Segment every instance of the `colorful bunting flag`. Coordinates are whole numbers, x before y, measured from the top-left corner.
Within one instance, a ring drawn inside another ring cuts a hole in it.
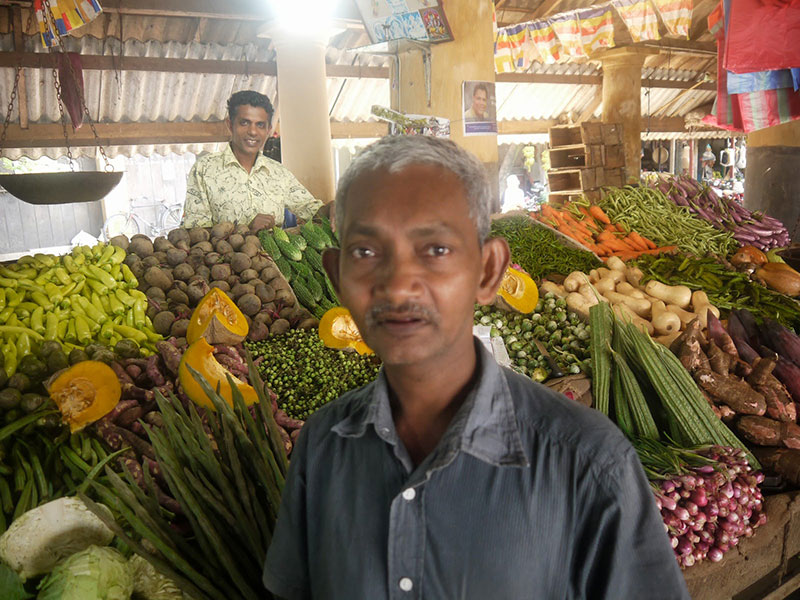
[[[42,42],[45,47],[51,47],[58,44],[58,38],[68,34],[73,30],[92,21],[103,10],[97,0],[49,0],[50,11],[45,11],[44,0],[34,0],[34,8]]]
[[[655,5],[668,32],[673,35],[684,36],[688,39],[692,15],[692,0],[652,0]]]
[[[580,58],[586,56],[582,43],[581,30],[580,24],[576,12],[570,12],[552,18],[548,20],[566,55],[573,58]]]
[[[613,13],[609,5],[605,7],[590,8],[578,12],[581,32],[581,41],[585,54],[589,55],[598,49],[614,47]]]
[[[660,40],[660,35],[658,31],[658,19],[650,0],[613,0],[612,4],[617,10],[621,18],[629,30],[633,42],[656,40]]]
[[[497,73],[520,71],[524,71],[538,54],[529,37],[527,25],[522,24],[500,29],[496,35],[495,49],[495,68]]]
[[[561,50],[560,45],[552,26],[548,21],[529,22],[528,27],[530,38],[538,51],[540,58],[544,63],[549,64],[555,63],[561,56]]]

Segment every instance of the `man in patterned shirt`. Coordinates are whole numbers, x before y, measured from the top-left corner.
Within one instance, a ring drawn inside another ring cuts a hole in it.
[[[304,220],[309,220],[322,205],[300,183],[288,169],[260,153],[269,134],[273,111],[269,98],[257,92],[247,90],[234,93],[228,101],[228,116],[226,123],[231,132],[231,141],[223,151],[208,154],[199,158],[189,172],[183,222],[184,227],[207,226],[226,221],[249,224],[253,229],[283,225],[285,207]]]

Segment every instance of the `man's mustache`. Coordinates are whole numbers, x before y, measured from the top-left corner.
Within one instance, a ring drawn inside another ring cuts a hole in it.
[[[366,314],[366,319],[368,326],[373,326],[390,319],[417,319],[429,322],[433,322],[437,320],[437,313],[433,310],[423,305],[412,302],[407,302],[400,304],[387,302],[373,305]]]

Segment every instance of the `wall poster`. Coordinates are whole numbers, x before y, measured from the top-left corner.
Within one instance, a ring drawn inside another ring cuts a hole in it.
[[[464,130],[464,136],[479,135],[497,135],[497,130],[495,83],[486,81],[464,81],[462,85],[462,99]]]
[[[363,23],[372,43],[377,43],[402,39],[409,39],[433,43],[451,41],[453,37],[440,0],[355,0],[362,18]]]

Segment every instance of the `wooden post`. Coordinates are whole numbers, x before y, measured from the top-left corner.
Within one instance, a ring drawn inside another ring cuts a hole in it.
[[[402,112],[437,116],[450,119],[452,140],[476,155],[486,166],[497,203],[495,208],[499,210],[498,182],[498,151],[496,135],[474,136],[465,137],[463,131],[463,121],[462,82],[475,80],[495,82],[495,71],[493,49],[492,0],[460,0],[445,4],[446,15],[453,33],[454,41],[431,45],[430,51],[430,104],[426,87],[426,76],[423,58],[424,52],[417,50],[401,53],[397,62],[398,76],[393,78],[398,87],[395,96],[396,108]]]
[[[603,73],[602,98],[603,114],[601,119],[605,122],[622,124],[624,137],[626,177],[638,181],[641,171],[641,72],[645,57],[659,51],[642,48],[625,47],[604,51],[595,57],[602,61]]]
[[[334,178],[325,63],[328,32],[314,36],[299,36],[276,29],[271,32],[277,55],[277,77],[281,100],[280,118],[282,162],[315,197],[327,203],[334,200]]]
[[[750,209],[763,211],[780,220],[786,225],[794,243],[800,242],[800,176],[800,121],[795,120],[787,123],[753,132],[747,135],[744,204]]]

